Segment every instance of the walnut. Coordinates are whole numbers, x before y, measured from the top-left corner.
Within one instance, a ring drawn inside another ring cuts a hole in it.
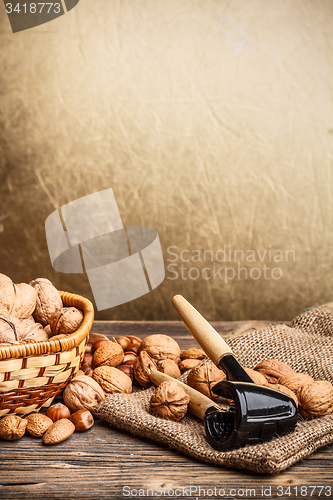
[[[132,392],[132,382],[130,378],[126,374],[114,367],[108,366],[100,366],[95,368],[92,374],[93,379],[99,384],[106,393],[125,393],[127,394]]]
[[[180,370],[177,363],[171,359],[167,359],[162,361],[158,362],[158,370],[163,373],[168,375],[174,378],[178,378],[181,374]]]
[[[29,283],[37,292],[36,306],[35,310],[33,314],[36,321],[40,323],[45,327],[49,322],[51,315],[57,311],[60,311],[63,307],[62,300],[58,291],[48,279],[42,278],[37,278]]]
[[[0,286],[3,283],[12,283],[11,277],[10,279],[9,277],[5,275],[0,273]]]
[[[195,348],[191,348],[182,352],[180,356],[182,360],[185,359],[196,359],[201,360],[205,358],[206,356],[206,354],[200,349]]]
[[[147,388],[151,387],[153,384],[150,379],[150,375],[153,370],[158,370],[157,365],[153,359],[149,355],[146,351],[142,351],[139,355],[135,361],[133,365],[134,376],[136,380],[142,387]]]
[[[63,393],[63,398],[66,405],[72,412],[82,409],[86,409],[91,410],[97,406],[97,404],[105,398],[105,393],[98,383],[90,377],[84,375],[74,377],[66,387]]]
[[[0,420],[0,438],[7,440],[16,440],[22,437],[25,433],[28,421],[24,419],[13,413],[6,416]]]
[[[122,363],[124,359],[124,352],[121,346],[116,342],[108,342],[104,344],[97,348],[97,349],[94,353],[92,362],[92,366],[95,368],[99,366],[108,365],[106,366],[116,367]]]
[[[218,397],[212,390],[215,385],[219,382],[226,380],[226,374],[222,371],[217,368],[213,363],[209,362],[205,362],[200,365],[192,369],[188,375],[187,380],[187,384],[191,387],[197,390],[212,399]]]
[[[18,284],[7,282],[0,283],[0,315],[9,315],[14,316],[20,319],[28,318],[34,311],[36,304],[37,292],[29,285],[24,283]]]
[[[47,341],[50,339],[40,323],[36,323],[28,325],[21,325],[22,321],[21,320],[18,329],[18,334],[20,342],[36,342]]]
[[[45,333],[48,335],[48,338],[52,337],[53,335],[50,325],[46,325],[44,328]]]
[[[159,385],[152,396],[150,402],[150,408],[153,415],[175,421],[180,421],[185,415],[187,411],[190,399],[182,387],[175,381],[166,381]]]
[[[263,375],[264,375],[267,380],[270,384],[278,383],[278,380],[282,375],[287,374],[294,373],[291,367],[284,363],[278,360],[272,359],[268,359],[270,360],[265,360],[258,364],[254,369]]]
[[[251,378],[255,384],[262,385],[266,386],[268,383],[266,378],[262,374],[257,371],[253,370],[249,368],[244,368],[244,369]]]
[[[170,337],[162,334],[155,334],[147,337],[143,339],[141,343],[139,352],[146,351],[149,355],[152,358],[156,361],[167,359],[171,359],[178,362],[180,355],[180,349],[176,341]]]
[[[298,396],[303,386],[306,385],[310,384],[314,381],[312,377],[308,375],[299,373],[292,373],[290,374],[286,374],[281,376],[278,380],[278,384],[284,385],[285,386]]]
[[[83,315],[81,311],[74,307],[66,307],[56,311],[49,317],[49,322],[53,335],[64,334],[70,334],[74,332],[78,329],[81,324],[83,320]]]
[[[331,383],[327,381],[315,381],[302,387],[299,393],[299,411],[302,416],[310,419],[333,413],[333,387]]]
[[[13,322],[13,318],[9,316],[3,315],[4,316],[0,316],[0,343],[3,343],[16,344],[19,342],[16,328],[17,323],[15,322],[16,318],[15,317]]]
[[[200,359],[195,359],[189,358],[191,359],[185,359],[180,362],[179,367],[182,372],[193,368],[202,362],[201,361]]]
[[[267,383],[269,384],[266,384],[268,388],[274,389],[280,392],[285,394],[295,401],[297,407],[298,405],[298,399],[295,393],[289,389],[285,386],[279,383],[271,384]]]

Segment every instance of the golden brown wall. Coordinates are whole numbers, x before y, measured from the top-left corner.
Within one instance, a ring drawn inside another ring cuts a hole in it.
[[[178,257],[185,250],[213,250],[215,262],[177,262],[177,273],[181,264],[188,268],[210,269],[197,279],[182,279],[167,270],[164,282],[153,292],[132,302],[97,314],[99,318],[138,319],[177,319],[169,301],[174,293],[182,293],[210,319],[290,319],[307,306],[332,300],[333,212],[332,208],[333,112],[333,4],[331,0],[277,0],[271,3],[264,0],[149,1],[82,0],[71,12],[47,24],[12,35],[2,2],[0,6],[0,76],[1,80],[0,143],[0,270],[19,282],[42,276],[49,277],[59,288],[93,297],[86,276],[60,274],[52,269],[46,245],[44,221],[52,211],[71,200],[109,187],[113,188],[124,225],[149,225],[158,230],[166,261],[174,258],[167,249],[176,246]],[[242,267],[261,269],[261,278],[244,280],[245,270],[237,279],[237,261],[217,263],[216,252],[225,249],[261,252],[264,261],[242,262]],[[217,267],[236,269],[236,277],[228,281],[212,276],[214,263]],[[276,280],[269,275],[274,267],[281,270],[275,272]],[[286,262],[285,250],[293,250]]]

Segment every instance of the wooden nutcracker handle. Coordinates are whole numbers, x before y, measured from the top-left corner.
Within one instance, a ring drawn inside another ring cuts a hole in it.
[[[220,407],[207,397],[202,394],[189,386],[179,381],[172,377],[160,372],[154,370],[151,372],[150,377],[151,381],[156,385],[159,385],[163,382],[168,381],[172,381],[177,383],[183,388],[186,393],[190,398],[189,411],[200,419],[204,420],[205,415],[208,408],[213,408],[220,409]]]
[[[172,302],[182,320],[192,335],[210,359],[211,359],[217,367],[221,359],[224,355],[229,354],[233,355],[232,351],[228,345],[216,331],[198,311],[181,295],[177,295],[173,297]]]

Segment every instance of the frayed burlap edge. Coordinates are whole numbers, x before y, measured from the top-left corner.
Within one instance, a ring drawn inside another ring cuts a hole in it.
[[[274,439],[269,442],[226,452],[219,452],[213,449],[206,440],[203,423],[189,414],[180,422],[173,422],[156,417],[150,413],[149,404],[154,388],[130,394],[114,394],[107,397],[95,410],[95,416],[108,421],[111,425],[139,436],[151,439],[202,461],[220,466],[247,470],[262,474],[275,474],[305,458],[319,448],[333,442],[333,414],[309,421],[299,421],[295,431],[285,436]],[[254,367],[261,359],[275,358],[287,362],[296,371],[310,374],[316,379],[333,380],[333,351],[332,346],[333,324],[333,302],[315,310],[307,312],[294,320],[291,327],[284,325],[273,325],[260,332],[252,331],[235,338],[230,338],[228,342],[244,366]]]

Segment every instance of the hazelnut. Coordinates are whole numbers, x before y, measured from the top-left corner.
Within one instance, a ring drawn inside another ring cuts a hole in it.
[[[141,342],[141,339],[135,336],[133,336],[129,335],[131,336],[126,336],[131,342],[132,343],[137,343],[141,344],[142,340]]]
[[[283,375],[290,373],[294,373],[291,367],[285,363],[278,360],[272,359],[268,359],[270,360],[265,360],[258,364],[258,365],[253,369],[264,375],[268,382],[272,384],[277,383],[279,378]]]
[[[73,424],[74,424],[75,428],[75,430],[79,432],[83,432],[91,428],[94,424],[94,419],[90,411],[85,409],[82,409],[77,411],[72,414],[70,419]]]
[[[131,340],[127,337],[119,336],[121,337],[116,337],[115,340],[122,347],[124,351],[130,346],[131,342]]]
[[[92,360],[93,358],[92,354],[88,353],[85,353],[82,360],[82,364],[87,364],[91,365],[92,364]]]
[[[46,415],[54,422],[60,419],[66,419],[70,418],[71,413],[68,407],[61,403],[56,403],[48,408]]]
[[[140,348],[140,344],[136,343],[132,343],[128,346],[130,347],[127,347],[126,352],[129,352],[134,353],[138,355]]]
[[[66,387],[63,393],[64,402],[72,412],[82,409],[93,409],[101,401],[106,397],[103,390],[97,382],[90,377],[84,375],[82,376],[78,376],[72,379]]]
[[[127,375],[133,382],[133,367],[131,366],[122,364],[122,365],[117,366],[117,369],[121,371]]]
[[[122,348],[118,343],[114,342],[109,342],[102,345],[94,352],[92,364],[93,368],[100,366],[104,366],[105,365],[115,367],[123,363],[124,356],[124,352]]]
[[[16,440],[21,438],[25,433],[26,428],[28,423],[26,419],[23,419],[17,415],[12,413],[6,416],[0,420],[0,438],[7,440]]]
[[[101,340],[105,340],[109,341],[108,337],[105,336],[105,335],[98,333],[94,333],[90,332],[88,338],[88,344],[92,346],[96,341]]]
[[[91,365],[86,363],[84,364],[82,364],[81,369],[84,375],[89,376],[91,376],[93,372],[93,369]]]
[[[132,392],[132,381],[126,374],[114,367],[103,365],[105,366],[100,366],[94,369],[92,376],[95,381],[99,384],[106,393],[127,393],[127,394]]]
[[[124,358],[122,364],[126,365],[133,366],[134,363],[137,358],[137,354],[130,352],[125,352]]]
[[[190,398],[185,392],[183,388],[175,381],[167,381],[160,384],[156,389],[150,400],[150,408],[153,415],[178,422],[184,417],[187,411]]]
[[[110,342],[110,340],[108,339],[98,339],[92,346],[92,354],[101,346]]]
[[[134,363],[133,367],[135,380],[143,387],[146,388],[151,387],[153,384],[150,379],[150,375],[152,370],[157,370],[157,366],[155,362],[149,355],[146,351],[142,351],[137,358]]]
[[[187,384],[191,387],[197,390],[202,393],[206,396],[212,399],[218,397],[213,391],[214,386],[219,382],[226,380],[226,374],[222,371],[217,368],[211,361],[207,361],[193,368],[189,373],[187,379]]]
[[[180,355],[180,349],[176,341],[172,338],[166,335],[160,334],[154,334],[156,335],[151,335],[143,339],[141,343],[140,350],[139,352],[146,351],[150,357],[157,361],[165,359],[172,359],[178,362]]]

